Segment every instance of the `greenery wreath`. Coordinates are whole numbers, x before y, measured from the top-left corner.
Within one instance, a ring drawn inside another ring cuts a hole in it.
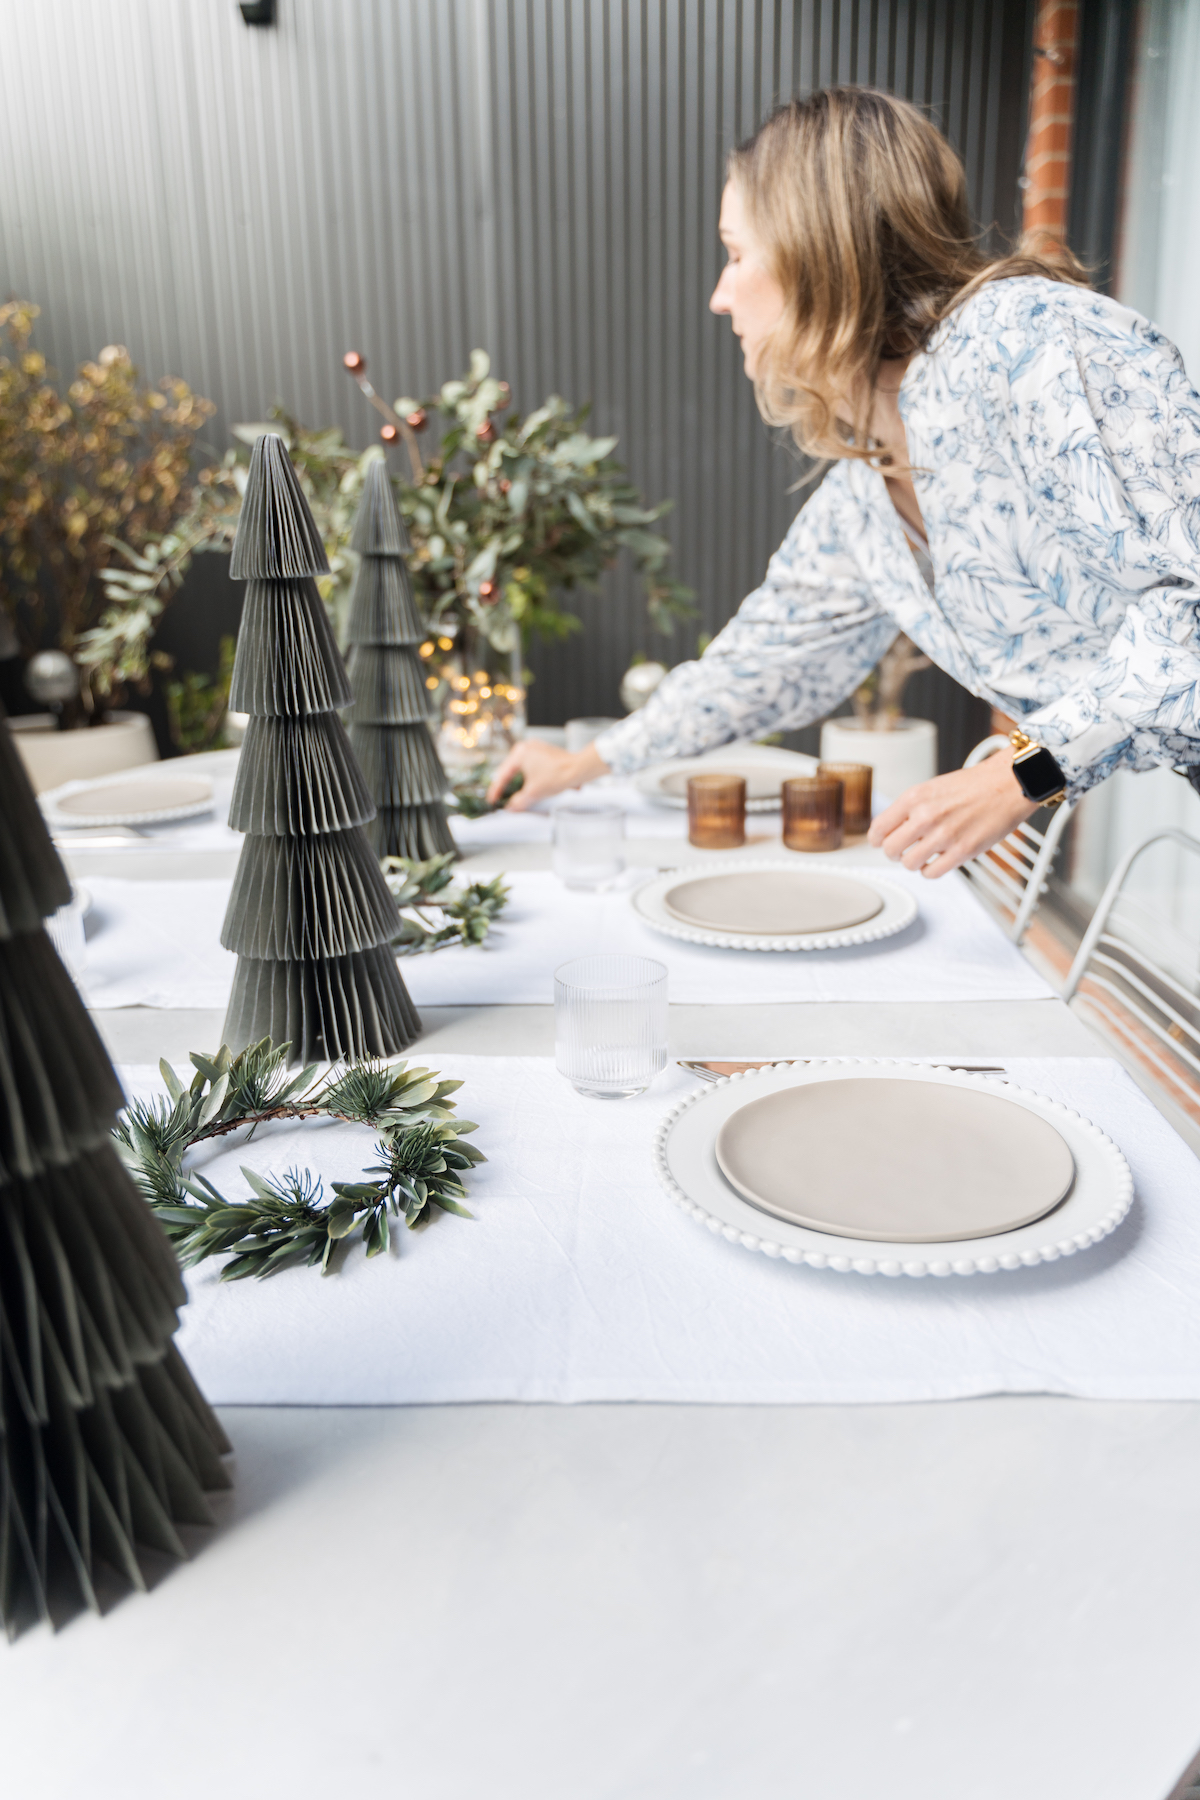
[[[221,1280],[268,1276],[298,1260],[329,1274],[337,1246],[360,1230],[368,1259],[389,1249],[392,1217],[413,1229],[439,1211],[473,1217],[460,1202],[468,1196],[461,1176],[487,1158],[463,1138],[478,1126],[453,1116],[456,1104],[447,1098],[462,1085],[425,1068],[369,1060],[346,1065],[318,1078],[316,1064],[288,1077],[287,1046],[265,1039],[235,1056],[224,1044],[215,1055],[190,1054],[196,1074],[187,1088],[165,1059],[159,1064],[168,1095],[130,1103],[113,1131],[117,1147],[141,1193],[164,1226],[185,1266],[226,1254]],[[292,1168],[272,1181],[243,1166],[252,1199],[227,1201],[199,1171],[185,1169],[186,1154],[198,1144],[270,1121],[325,1117],[369,1125],[378,1131],[377,1162],[363,1171],[366,1181],[332,1183],[333,1200],[325,1201],[322,1182],[309,1171]]]

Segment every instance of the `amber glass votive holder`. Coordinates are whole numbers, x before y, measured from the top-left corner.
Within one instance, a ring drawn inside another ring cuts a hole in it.
[[[713,773],[694,776],[687,781],[688,839],[694,847],[708,849],[728,849],[742,846],[745,841],[745,818],[746,784],[744,778],[727,774]]]
[[[839,780],[843,788],[843,829],[846,835],[865,835],[869,830],[872,816],[871,811],[873,771],[872,765],[852,763],[831,763],[819,762],[816,773],[818,778],[829,778]]]
[[[843,842],[843,786],[841,780],[825,776],[791,778],[782,783],[782,833],[784,846],[794,851],[823,852],[838,849]]]

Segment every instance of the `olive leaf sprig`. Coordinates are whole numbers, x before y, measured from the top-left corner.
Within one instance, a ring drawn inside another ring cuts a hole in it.
[[[393,946],[401,957],[429,953],[455,943],[478,946],[486,940],[493,922],[507,905],[510,893],[502,876],[457,887],[453,883],[454,854],[441,854],[423,861],[400,857],[385,858],[381,867],[401,915]]]
[[[461,1176],[486,1158],[463,1138],[478,1127],[456,1117],[449,1095],[462,1086],[427,1069],[364,1060],[319,1079],[314,1064],[289,1077],[286,1046],[265,1039],[235,1056],[224,1045],[214,1056],[190,1055],[196,1074],[187,1089],[166,1060],[159,1063],[168,1095],[130,1103],[113,1133],[120,1153],[186,1266],[216,1255],[228,1255],[221,1279],[269,1275],[294,1260],[329,1271],[335,1246],[360,1229],[368,1258],[389,1248],[389,1214],[413,1229],[437,1209],[472,1217],[460,1203],[467,1195]],[[242,1167],[253,1197],[230,1202],[198,1171],[184,1169],[185,1156],[196,1145],[247,1126],[319,1116],[372,1125],[380,1133],[375,1151],[381,1160],[362,1172],[373,1180],[332,1183],[334,1199],[326,1203],[320,1178],[294,1167],[273,1180]]]

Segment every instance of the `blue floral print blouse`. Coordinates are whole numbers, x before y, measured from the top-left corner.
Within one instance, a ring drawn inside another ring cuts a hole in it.
[[[801,510],[758,587],[699,659],[673,669],[647,706],[596,739],[598,754],[618,773],[825,716],[861,682],[901,628],[959,683],[1015,717],[1056,755],[1074,799],[1118,768],[1200,762],[1200,402],[1173,344],[1143,318],[1102,295],[1040,278],[1014,278],[986,286],[949,317],[905,373],[899,399],[933,570],[932,590],[919,570],[880,473],[862,461],[838,461]]]

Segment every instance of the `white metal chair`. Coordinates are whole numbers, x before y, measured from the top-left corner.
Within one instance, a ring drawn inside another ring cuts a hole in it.
[[[1014,944],[1020,945],[1046,888],[1053,861],[1072,808],[1067,802],[1055,808],[1044,833],[1027,820],[990,850],[964,864],[962,872],[980,895],[999,913],[1002,924]],[[965,759],[964,768],[972,768],[1009,743],[1008,737],[1000,733],[982,740]]]
[[[1123,857],[1108,883],[1077,952],[1063,991],[1063,1000],[1075,1002],[1077,1010],[1090,1012],[1144,1069],[1148,1066],[1174,1099],[1195,1105],[1200,1098],[1200,946],[1190,934],[1183,934],[1143,903],[1123,893],[1133,865],[1155,844],[1172,842],[1200,860],[1200,841],[1174,826],[1152,833]]]

